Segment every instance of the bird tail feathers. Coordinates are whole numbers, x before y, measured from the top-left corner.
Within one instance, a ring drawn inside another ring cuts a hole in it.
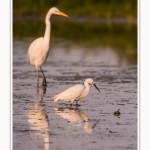
[[[60,95],[58,94],[54,96],[53,99],[54,101],[58,101],[59,100],[58,96]]]

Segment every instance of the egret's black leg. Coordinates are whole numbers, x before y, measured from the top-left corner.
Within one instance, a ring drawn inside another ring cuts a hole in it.
[[[46,90],[47,86],[42,86],[43,94],[41,100],[42,101],[46,93]]]
[[[76,107],[78,105],[78,101],[76,101]]]
[[[47,86],[42,86],[43,93],[43,97],[46,93]]]
[[[39,81],[38,70],[38,66],[36,69],[37,82],[37,87],[39,83]]]
[[[46,78],[42,69],[40,65],[40,68],[43,76],[43,80],[42,84],[43,86],[47,86]]]
[[[80,106],[78,103],[77,99],[76,102],[76,106]]]

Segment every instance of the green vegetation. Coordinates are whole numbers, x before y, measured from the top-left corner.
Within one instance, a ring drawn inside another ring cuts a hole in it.
[[[13,15],[44,15],[44,17],[49,9],[50,8],[54,6],[59,8],[62,11],[72,17],[74,16],[95,17],[102,17],[109,18],[114,17],[132,19],[136,19],[137,17],[137,0],[35,0],[14,0],[13,3]]]
[[[77,22],[57,21],[52,21],[51,28],[51,39],[55,38],[62,39],[75,42],[79,44],[79,43],[83,44],[84,43],[88,45],[93,44],[90,46],[96,45],[106,46],[105,45],[115,48],[120,49],[132,50],[136,50],[137,48],[137,25],[135,24],[125,24],[119,23],[115,24],[111,23],[89,22]],[[44,35],[45,28],[45,24],[43,21],[27,20],[14,20],[13,23],[13,31],[14,41],[15,39],[19,39],[22,37],[23,39],[28,38],[35,38],[40,37]]]
[[[88,50],[94,47],[109,47],[115,50],[121,58],[125,56],[129,58],[129,60],[133,62],[131,63],[136,63],[137,61],[137,25],[135,24],[112,23],[90,22],[76,22],[58,21],[52,20],[51,29],[52,29],[51,34],[51,46],[53,46],[53,42],[55,45],[55,39],[67,42],[72,42],[74,46],[75,45],[82,46],[86,47],[87,49]],[[45,28],[45,24],[44,21],[34,20],[14,20],[13,23],[13,35],[14,41],[17,40],[24,40],[26,39],[32,41],[31,39],[36,39],[34,38],[40,37],[44,35]]]

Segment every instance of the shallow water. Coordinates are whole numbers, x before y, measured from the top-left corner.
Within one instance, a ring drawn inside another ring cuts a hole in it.
[[[48,85],[46,89],[41,86],[42,82],[42,76],[41,72],[39,73],[40,77],[40,85],[37,89],[36,82],[36,76],[35,67],[29,65],[26,61],[26,55],[29,44],[29,42],[19,42],[15,41],[13,47],[13,149],[16,150],[27,150],[25,149],[39,150],[43,149],[48,150],[52,149],[57,150],[97,150],[101,149],[106,150],[114,150],[137,149],[137,66],[129,62],[125,55],[121,57],[112,48],[101,48],[97,47],[87,51],[85,47],[69,46],[63,42],[56,47],[53,47],[48,58],[46,63],[42,67],[47,78]],[[56,94],[75,84],[82,83],[84,79],[89,77],[93,79],[100,90],[100,94],[94,87],[91,87],[90,94],[79,102],[80,106],[76,107],[74,106],[70,107],[69,103],[65,104],[61,102],[53,102],[52,97]],[[114,112],[120,109],[121,114],[115,117]]]

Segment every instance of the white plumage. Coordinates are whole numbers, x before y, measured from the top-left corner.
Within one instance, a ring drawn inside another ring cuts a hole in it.
[[[49,54],[49,48],[50,36],[51,26],[50,22],[50,18],[52,14],[55,14],[63,16],[68,17],[67,15],[61,12],[55,7],[54,7],[50,9],[47,14],[45,19],[45,23],[46,25],[44,37],[41,37],[35,40],[30,44],[27,55],[28,60],[30,63],[30,64],[35,66],[36,67],[37,77],[37,83],[39,83],[38,70],[38,68],[39,66],[43,75],[43,80],[44,78],[43,83],[44,85],[48,85],[46,83],[46,78],[43,71],[41,67],[45,62]]]
[[[99,92],[100,92],[100,91],[94,82],[93,79],[89,78],[85,80],[84,83],[85,84],[78,84],[71,87],[67,89],[59,94],[55,95],[53,98],[54,101],[58,101],[61,100],[59,101],[70,102],[72,104],[75,100],[77,105],[78,100],[79,100],[86,97],[89,94],[90,90],[90,85],[94,85]]]

